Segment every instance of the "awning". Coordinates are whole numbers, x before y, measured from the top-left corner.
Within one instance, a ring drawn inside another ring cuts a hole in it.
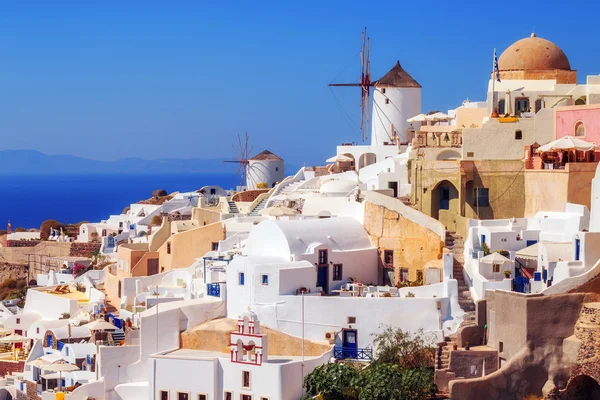
[[[538,258],[538,251],[539,253],[538,247],[539,243],[536,243],[532,245],[520,250],[515,253],[515,257],[518,258],[530,260],[537,260]]]
[[[329,163],[338,162],[353,162],[354,160],[353,158],[345,155],[337,155],[335,156],[330,158],[325,161]]]
[[[558,151],[563,150],[574,150],[587,151],[594,150],[596,147],[595,143],[588,142],[584,140],[570,136],[566,136],[549,143],[542,146],[538,148],[538,152]]]

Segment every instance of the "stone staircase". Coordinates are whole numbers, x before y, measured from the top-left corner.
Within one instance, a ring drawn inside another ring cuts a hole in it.
[[[452,277],[458,281],[458,301],[460,306],[466,313],[464,318],[459,327],[475,324],[475,305],[470,293],[468,284],[465,282],[463,270],[464,266],[464,241],[462,237],[454,232],[446,231],[445,245],[453,254],[454,260]],[[438,343],[438,347],[436,357],[436,370],[444,370],[447,379],[454,373],[446,370],[449,366],[449,355],[452,347],[457,343],[456,334],[444,337],[444,342]]]
[[[232,214],[238,214],[239,212],[239,211],[235,202],[230,200],[228,200],[229,207],[231,215]]]
[[[296,182],[291,183],[283,188],[280,193],[286,195],[294,191],[301,185],[305,182],[305,180],[301,180]]]
[[[264,198],[266,199],[261,200],[256,206],[250,213],[249,216],[260,216],[259,212],[264,209],[268,200],[268,198]]]

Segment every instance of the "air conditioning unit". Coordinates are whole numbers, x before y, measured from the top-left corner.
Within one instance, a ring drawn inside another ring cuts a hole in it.
[[[335,344],[337,337],[337,332],[333,331],[331,331],[325,333],[325,339],[331,344]]]

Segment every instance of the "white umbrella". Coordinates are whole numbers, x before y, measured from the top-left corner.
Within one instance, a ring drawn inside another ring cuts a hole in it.
[[[38,358],[32,361],[28,362],[26,364],[34,367],[41,368],[50,364],[49,362],[44,360],[40,358]]]
[[[337,155],[335,156],[330,158],[325,161],[329,163],[340,162],[350,162],[354,161],[354,159],[348,156],[344,155]]]
[[[42,367],[42,369],[47,371],[54,372],[59,372],[59,390],[61,389],[62,383],[62,372],[68,372],[77,371],[81,369],[74,364],[70,364],[63,360],[60,360],[56,362]]]
[[[509,259],[497,252],[493,253],[481,258],[480,261],[481,262],[495,264],[500,264],[509,263],[512,261]]]
[[[21,343],[25,341],[30,339],[28,338],[18,334],[11,334],[11,335],[0,338],[0,343]]]
[[[101,331],[105,330],[116,329],[116,327],[112,324],[103,320],[99,319],[100,320],[96,320],[84,325],[86,327],[90,330],[97,331]]]
[[[426,121],[426,115],[422,113],[408,119],[407,118],[407,122],[411,123],[416,122],[422,122]]]
[[[278,206],[272,206],[274,207],[269,207],[259,211],[259,214],[267,216],[277,217],[286,216],[293,216],[297,214],[297,211],[292,209],[288,207]]]
[[[591,143],[581,139],[576,138],[572,136],[566,136],[559,139],[544,145],[538,148],[538,151],[545,152],[556,150],[572,150],[589,151],[595,149],[596,147],[595,143]]]
[[[437,112],[435,113],[430,115],[426,115],[425,118],[426,121],[447,121],[451,119],[453,119],[453,117],[441,112]]]

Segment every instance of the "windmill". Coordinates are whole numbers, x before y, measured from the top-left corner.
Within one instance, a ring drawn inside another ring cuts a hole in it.
[[[235,173],[235,175],[239,177],[239,186],[243,187],[247,186],[247,174],[249,163],[249,158],[253,147],[248,148],[248,143],[249,137],[247,133],[245,133],[245,138],[243,142],[239,134],[237,148],[235,144],[231,146],[236,154],[237,160],[225,160],[222,162],[229,163],[235,163],[239,164],[239,165]]]
[[[366,26],[362,34],[362,45],[360,53],[361,67],[361,75],[359,83],[331,83],[327,86],[334,87],[361,87],[361,100],[360,104],[361,110],[361,121],[360,128],[363,141],[368,138],[369,134],[370,104],[371,87],[375,85],[371,82],[370,69],[370,39],[367,35],[367,29]]]

